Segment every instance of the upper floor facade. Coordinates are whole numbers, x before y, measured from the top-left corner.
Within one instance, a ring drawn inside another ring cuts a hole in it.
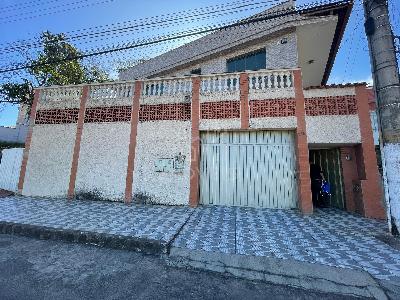
[[[129,80],[171,76],[202,75],[232,72],[254,71],[262,69],[286,69],[301,68],[303,76],[303,87],[326,85],[345,28],[352,8],[353,2],[349,0],[334,2],[317,6],[296,8],[295,1],[290,0],[244,20],[244,24],[217,31],[170,51],[132,67],[120,71],[119,80]]]

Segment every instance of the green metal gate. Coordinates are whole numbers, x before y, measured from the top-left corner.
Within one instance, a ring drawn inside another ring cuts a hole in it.
[[[329,206],[341,209],[345,209],[345,204],[344,189],[340,156],[340,151],[338,148],[331,149],[310,150],[310,156],[312,160],[321,167],[321,169],[327,181],[330,183],[332,196],[331,195]]]

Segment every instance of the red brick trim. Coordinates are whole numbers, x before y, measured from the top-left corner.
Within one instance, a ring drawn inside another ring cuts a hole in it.
[[[387,217],[386,216],[382,201],[382,190],[380,184],[380,179],[378,169],[375,149],[373,137],[373,132],[370,118],[369,105],[368,101],[369,97],[367,88],[364,86],[355,86],[356,94],[356,99],[359,119],[360,123],[361,143],[361,152],[358,158],[362,160],[359,165],[363,166],[363,170],[359,170],[359,174],[365,174],[365,178],[361,178],[361,184],[363,207],[365,217],[384,219]]]
[[[298,176],[299,208],[305,214],[311,214],[313,211],[313,207],[311,189],[310,171],[309,162],[309,152],[306,132],[305,109],[305,102],[302,84],[302,76],[300,70],[294,70],[294,81],[296,105],[297,129],[296,133],[297,153],[297,164],[298,168],[297,172]]]
[[[308,116],[329,115],[353,115],[357,114],[357,108],[356,99],[354,95],[347,95],[343,96],[336,96],[320,97],[308,98],[305,100],[306,106],[306,113]]]
[[[296,103],[295,99],[272,99],[268,100],[250,100],[250,118],[276,117],[284,117],[295,116],[296,107]]]
[[[86,103],[89,93],[89,86],[85,86],[82,91],[82,95],[80,101],[80,106],[79,111],[77,128],[75,142],[70,174],[69,186],[67,195],[68,199],[73,199],[75,192],[75,185],[77,173],[79,159],[81,139],[82,135],[85,115],[85,111]]]
[[[201,115],[201,119],[221,119],[240,118],[240,112],[241,106],[239,101],[219,101],[217,102],[209,102],[201,103],[200,106]]]
[[[249,129],[249,85],[248,81],[249,81],[247,73],[241,73],[240,76],[240,94],[241,122],[241,129]]]
[[[199,202],[199,183],[200,147],[200,134],[199,130],[200,112],[200,84],[201,80],[197,77],[198,78],[192,78],[192,99],[191,114],[192,118],[191,139],[191,161],[190,184],[189,205],[192,207],[196,207]]]
[[[35,90],[34,93],[34,99],[31,108],[29,122],[29,126],[26,138],[21,167],[18,185],[18,193],[22,194],[24,183],[29,153],[32,139],[33,129],[35,122],[37,106],[39,101],[40,95],[40,90]]]
[[[112,122],[130,122],[131,116],[131,112],[132,106],[111,106],[109,107],[94,107],[86,108],[85,115],[85,123],[91,123]]]
[[[140,105],[139,116],[139,121],[142,122],[146,121],[169,120],[178,120],[183,121],[190,120],[191,108],[190,103],[171,103],[169,104],[154,104]]]
[[[131,125],[130,140],[128,158],[127,173],[126,178],[125,199],[125,203],[127,204],[131,203],[132,199],[132,193],[134,165],[135,155],[137,140],[137,134],[139,118],[140,100],[141,93],[142,87],[142,81],[135,81],[135,87],[132,105],[131,114]]]
[[[38,110],[36,114],[35,124],[39,125],[42,124],[63,124],[74,123],[78,122],[79,108],[70,108],[68,109],[56,109],[42,110]]]

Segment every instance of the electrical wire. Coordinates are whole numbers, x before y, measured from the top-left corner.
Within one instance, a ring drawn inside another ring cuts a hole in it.
[[[248,1],[244,1],[244,3],[238,6],[236,1],[235,6],[229,7],[229,6],[218,10],[214,9],[211,13],[207,10],[193,10],[193,14],[186,14],[179,12],[167,15],[160,15],[162,16],[167,16],[160,20],[160,17],[139,19],[139,20],[113,24],[109,25],[104,25],[96,27],[90,27],[86,30],[79,30],[66,32],[67,40],[71,41],[75,39],[83,39],[94,36],[103,36],[108,33],[110,34],[119,31],[128,31],[132,29],[137,31],[144,28],[148,29],[165,25],[181,24],[185,22],[196,20],[201,20],[200,15],[205,19],[218,16],[222,16],[224,12],[232,14],[237,10],[238,12],[246,10],[244,9],[238,10],[238,9],[247,7],[253,5],[272,3],[281,1],[279,0],[273,0],[259,1],[255,2],[252,0],[252,2]],[[0,52],[3,53],[28,47],[38,47],[42,44],[38,42],[36,38],[30,41],[17,42],[17,44],[6,45],[5,47],[1,48]],[[108,28],[102,31],[94,31],[98,28]],[[122,25],[125,27],[117,27],[114,25]],[[214,6],[216,8],[222,6]],[[258,6],[255,8],[259,8],[262,6]],[[174,22],[176,21],[182,21],[180,22]]]
[[[220,26],[211,26],[195,31],[190,31],[184,32],[179,35],[163,36],[156,37],[148,40],[144,40],[119,47],[116,47],[108,49],[76,55],[76,56],[54,61],[47,63],[25,64],[27,65],[18,66],[0,70],[0,73],[15,71],[51,64],[55,64],[67,61],[86,58],[109,53],[114,52],[141,47],[143,46],[156,44],[164,41],[168,41],[200,34],[204,34],[219,30],[227,30],[235,27],[239,27],[266,21],[272,19],[290,15],[300,14],[311,8],[308,6],[305,6],[298,10],[288,9],[282,10],[257,18],[252,18],[240,21],[233,24],[229,24]],[[340,1],[329,4],[338,5],[344,3],[349,3],[349,1]],[[316,9],[316,7],[310,7],[312,8]]]
[[[96,5],[109,3],[114,1],[116,0],[104,0],[93,3],[91,3],[79,5],[74,7],[57,10],[52,11],[45,13],[33,14],[33,15],[21,18],[17,18],[9,20],[11,18],[19,15],[12,16],[8,18],[0,18],[0,24],[4,24],[17,22],[18,21],[29,20],[45,16],[47,16],[55,14],[69,12],[77,9],[95,6]],[[85,2],[87,0],[84,0],[76,2],[77,3]]]

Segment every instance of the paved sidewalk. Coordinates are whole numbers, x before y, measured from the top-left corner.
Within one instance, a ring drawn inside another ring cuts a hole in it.
[[[386,233],[386,223],[380,221],[363,218],[342,211],[331,209],[318,210],[312,216],[304,216],[293,210],[280,210],[226,207],[205,207],[195,211],[173,244],[173,247],[244,255],[263,256],[282,259],[294,259],[299,261],[322,264],[335,267],[357,269],[363,269],[378,279],[400,281],[400,252],[374,237]]]
[[[69,231],[93,233],[95,243],[100,240],[99,245],[109,245],[126,249],[137,249],[142,250],[139,242],[156,243],[149,246],[149,252],[156,253],[167,252],[172,242],[172,247],[232,254],[288,259],[342,268],[361,269],[366,271],[377,279],[400,281],[400,252],[379,240],[374,236],[386,233],[386,223],[363,218],[342,211],[330,209],[318,210],[312,216],[305,216],[293,210],[282,210],[227,207],[200,207],[196,209],[185,207],[138,205],[127,206],[122,203],[115,203],[96,201],[73,201],[69,202],[64,199],[42,199],[13,196],[0,199],[0,225],[9,224],[24,224],[28,227],[51,228],[51,232],[43,234],[51,237],[54,232],[67,232],[66,239],[81,242],[94,242],[91,238],[69,237]],[[124,241],[134,239],[133,247]],[[44,236],[34,228],[35,236]],[[103,242],[101,236],[107,241],[111,237],[112,243]],[[117,242],[113,241],[114,236],[118,238]]]
[[[137,205],[133,204],[129,206],[122,203],[115,203],[96,201],[68,201],[64,199],[52,199],[34,198],[13,196],[13,197],[0,198],[0,222],[5,222],[31,225],[55,229],[81,231],[90,232],[115,236],[159,241],[164,245],[169,244],[189,217],[192,211],[190,208],[184,207],[151,206]]]

